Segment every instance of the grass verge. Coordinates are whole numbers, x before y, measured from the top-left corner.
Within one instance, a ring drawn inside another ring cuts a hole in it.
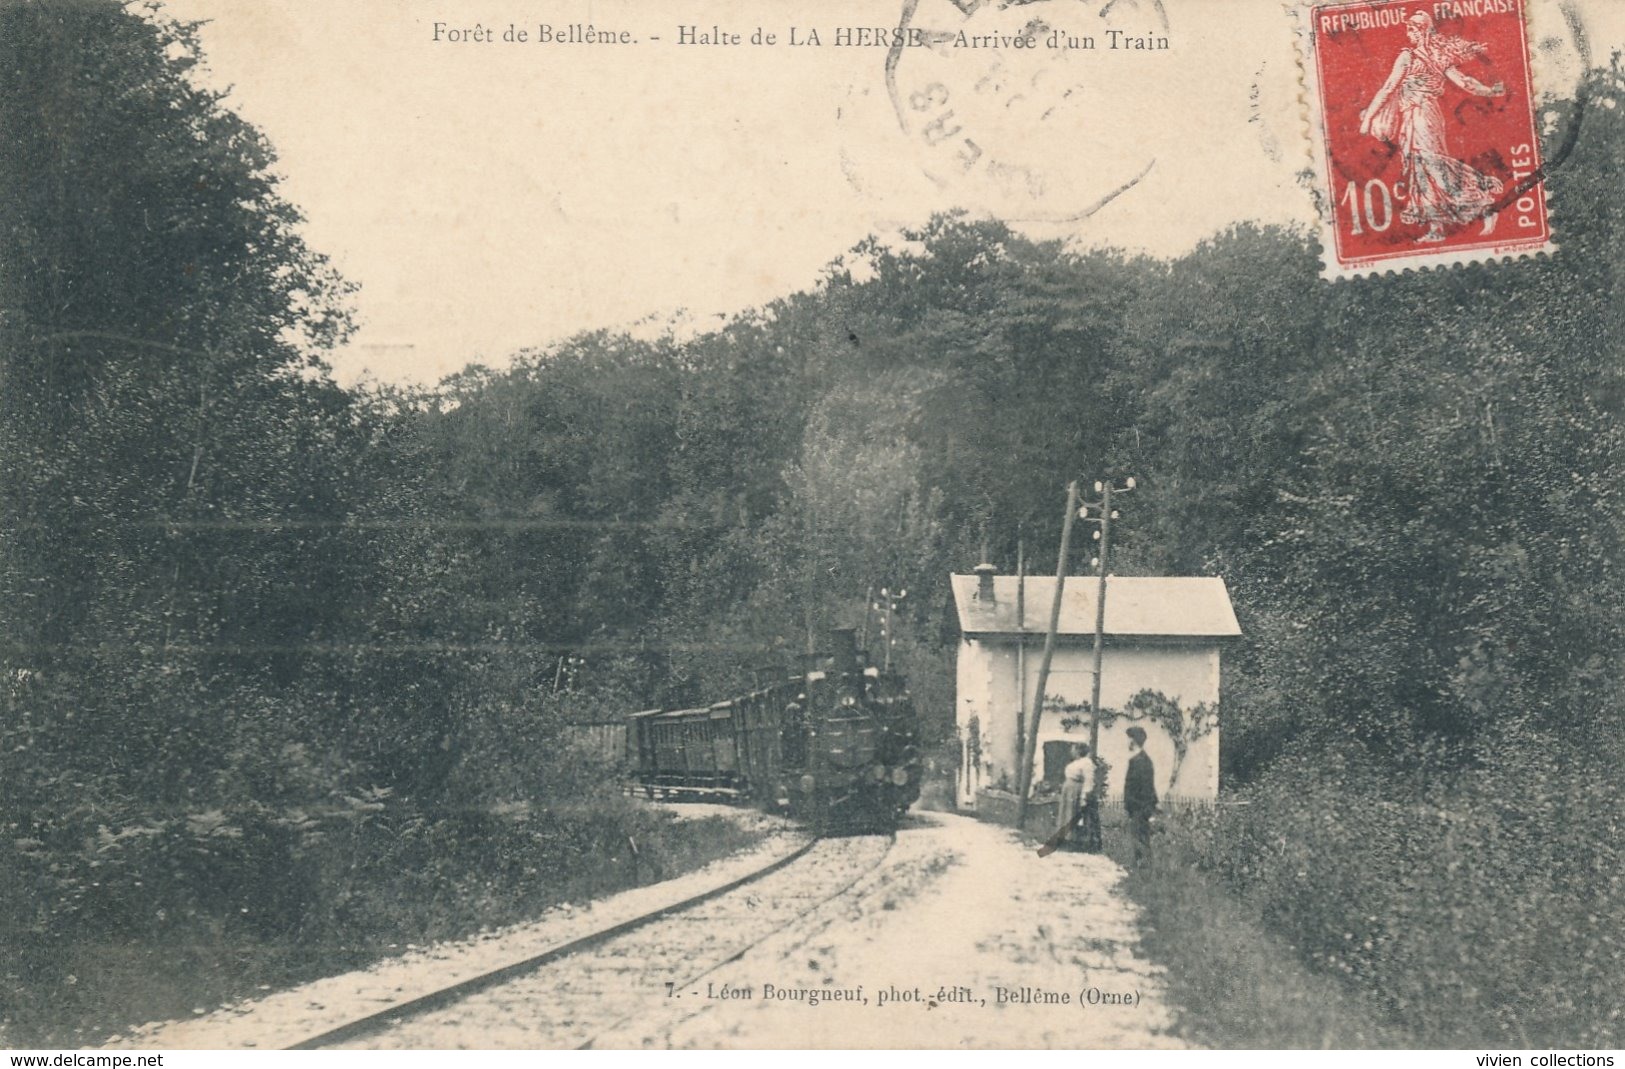
[[[1418,1044],[1345,984],[1310,970],[1287,942],[1269,930],[1262,918],[1200,870],[1193,856],[1167,836],[1157,835],[1151,860],[1135,865],[1126,825],[1118,823],[1105,828],[1105,851],[1128,870],[1121,887],[1140,909],[1143,944],[1150,958],[1166,969],[1169,999],[1175,1008],[1178,1032],[1186,1041],[1204,1047],[1253,1049],[1354,1048],[1409,1048]]]

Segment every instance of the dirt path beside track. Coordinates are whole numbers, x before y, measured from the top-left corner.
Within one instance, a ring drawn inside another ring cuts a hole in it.
[[[754,1047],[1019,1047],[1112,1048],[1179,1047],[1160,969],[1142,955],[1135,908],[1116,887],[1122,869],[1105,856],[1059,853],[1043,860],[1011,830],[944,813],[911,816],[882,868],[842,897],[675,998],[658,999],[652,1012],[605,1045],[695,1048]]]

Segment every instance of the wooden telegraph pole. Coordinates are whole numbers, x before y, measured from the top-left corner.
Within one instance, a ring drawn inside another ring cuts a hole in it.
[[[1099,714],[1101,697],[1104,625],[1112,522],[1118,515],[1113,509],[1113,494],[1134,490],[1136,480],[1129,478],[1122,489],[1115,488],[1110,480],[1095,483],[1095,490],[1102,495],[1098,503],[1085,504],[1080,511],[1081,518],[1101,525],[1094,536],[1099,540],[1097,601],[1093,651],[1089,751],[1092,758],[1098,759]],[[1090,508],[1099,508],[1098,518],[1088,515]]]
[[[1024,826],[1036,755],[1038,736],[1042,720],[1045,693],[1055,647],[1070,548],[1070,542],[1074,519],[1078,512],[1078,483],[1074,481],[1068,484],[1066,508],[1058,557],[1056,580],[1049,621],[1035,689],[1035,698],[1026,737],[1018,779],[1017,829]]]
[[[1025,755],[1025,745],[1027,721],[1026,702],[1026,681],[1025,604],[1025,568],[1024,543],[1018,533],[1016,613],[1017,657],[1017,703],[1016,737],[1021,753]]]
[[[1101,511],[1099,534],[1100,542],[1096,615],[1093,645],[1092,680],[1091,693],[1089,752],[1092,759],[1098,757],[1099,715],[1101,696],[1104,629],[1107,575],[1110,547],[1113,488],[1109,480],[1102,484]]]

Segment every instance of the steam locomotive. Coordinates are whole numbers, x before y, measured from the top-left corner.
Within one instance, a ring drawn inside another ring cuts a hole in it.
[[[634,788],[650,798],[738,801],[786,811],[821,833],[890,830],[919,795],[922,771],[915,712],[902,676],[863,663],[850,628],[831,632],[831,653],[809,659],[806,669],[745,694],[704,707],[633,714],[628,723],[628,747]]]

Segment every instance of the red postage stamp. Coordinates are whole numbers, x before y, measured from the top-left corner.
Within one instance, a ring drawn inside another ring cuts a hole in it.
[[[1309,5],[1300,41],[1305,47],[1306,93],[1322,188],[1323,274],[1334,279],[1390,270],[1500,258],[1552,247],[1534,111],[1523,0],[1366,0]]]

